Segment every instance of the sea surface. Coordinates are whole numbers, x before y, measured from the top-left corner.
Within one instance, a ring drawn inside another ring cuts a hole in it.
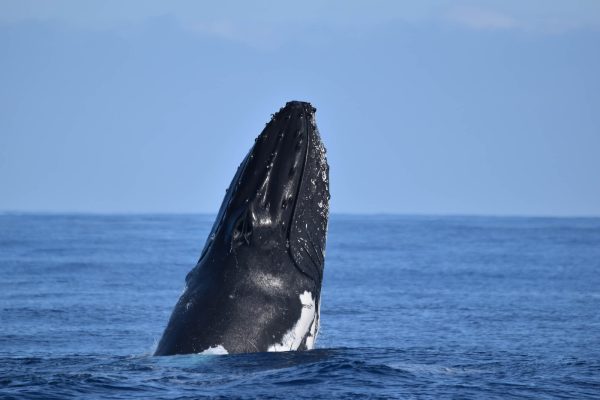
[[[297,398],[513,399],[600,399],[600,219],[467,217],[362,216],[333,215],[330,222],[322,300],[321,329],[316,350],[303,352],[155,357],[151,355],[183,288],[185,275],[195,264],[215,216],[203,215],[62,215],[0,214],[0,398],[55,399],[84,398],[128,399],[219,398]]]

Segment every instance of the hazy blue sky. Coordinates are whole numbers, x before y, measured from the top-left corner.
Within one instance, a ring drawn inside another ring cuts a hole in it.
[[[600,215],[600,1],[384,1],[222,2],[209,5],[194,1],[0,1],[0,211],[151,212],[215,212],[236,167],[272,113],[291,99],[311,101],[318,109],[317,120],[329,154],[333,212],[383,212],[439,214]]]

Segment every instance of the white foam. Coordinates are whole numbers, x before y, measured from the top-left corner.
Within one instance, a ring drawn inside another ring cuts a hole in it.
[[[311,292],[305,291],[299,297],[302,305],[301,316],[294,326],[283,336],[281,343],[276,343],[268,348],[268,352],[289,351],[297,350],[300,345],[307,334],[312,333],[311,331],[316,328],[315,301]],[[311,349],[314,345],[314,335],[311,341]],[[309,341],[307,337],[307,348],[309,343]]]
[[[221,345],[218,345],[214,347],[209,347],[209,348],[197,354],[208,355],[224,355],[229,354],[227,350]]]

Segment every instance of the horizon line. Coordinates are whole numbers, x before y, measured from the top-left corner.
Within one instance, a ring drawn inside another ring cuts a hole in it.
[[[551,219],[599,219],[600,215],[586,214],[549,214],[489,213],[439,213],[417,212],[344,212],[332,212],[329,216],[356,217],[398,217],[451,218],[528,218]],[[193,216],[211,216],[216,217],[218,211],[193,211],[183,212],[161,211],[59,211],[6,210],[0,210],[0,216],[10,215],[67,216]]]

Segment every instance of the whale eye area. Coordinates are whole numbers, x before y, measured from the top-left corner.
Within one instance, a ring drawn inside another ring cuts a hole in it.
[[[234,224],[231,236],[232,240],[232,246],[234,245],[238,246],[244,244],[250,245],[250,239],[252,235],[253,229],[250,212],[247,210],[242,212]]]

